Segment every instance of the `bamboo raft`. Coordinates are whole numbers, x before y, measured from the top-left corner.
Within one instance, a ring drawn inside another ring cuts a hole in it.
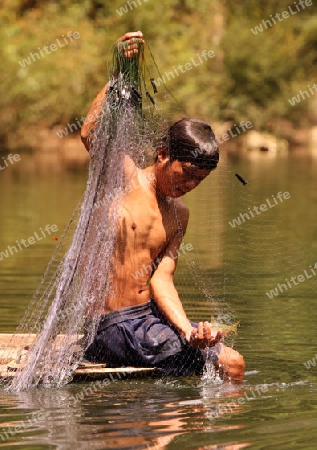
[[[29,347],[33,344],[36,338],[36,334],[8,334],[0,333],[0,379],[6,379],[14,377],[15,373],[19,367],[23,357],[25,357]],[[155,368],[124,367],[114,368],[107,367],[107,364],[98,364],[85,362],[81,362],[73,374],[73,381],[88,380],[116,379],[136,377],[143,377],[155,374]],[[64,337],[64,335],[59,335],[56,339],[56,346]],[[73,340],[74,344],[82,336],[77,336]]]

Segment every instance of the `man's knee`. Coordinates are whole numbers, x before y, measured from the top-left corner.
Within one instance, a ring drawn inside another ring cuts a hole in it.
[[[219,356],[218,364],[223,373],[225,379],[229,378],[233,380],[242,381],[244,378],[245,364],[243,356],[240,353],[233,349],[228,347],[221,343],[221,350]]]

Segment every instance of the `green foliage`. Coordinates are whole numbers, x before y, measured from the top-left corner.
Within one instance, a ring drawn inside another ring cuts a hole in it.
[[[224,56],[224,70],[227,82],[225,88],[227,95],[223,97],[224,101],[222,107],[223,116],[237,120],[242,115],[244,119],[250,119],[257,127],[265,128],[277,118],[286,118],[298,125],[307,125],[308,113],[310,102],[303,101],[292,107],[287,100],[298,94],[299,90],[305,89],[309,82],[314,82],[314,75],[316,71],[316,40],[317,36],[316,15],[317,7],[313,5],[297,11],[294,5],[287,0],[258,1],[252,0],[237,7],[236,3],[228,0],[226,4],[227,18],[226,32],[223,40]],[[297,13],[284,19],[280,15],[284,11],[289,11],[289,5]],[[255,35],[250,31],[262,23],[263,31]],[[267,29],[262,21],[271,20],[271,27],[267,21]],[[276,17],[277,12],[280,16],[280,21]]]
[[[60,0],[3,0],[0,15],[0,60],[2,71],[0,90],[0,137],[3,141],[18,129],[27,130],[28,126],[36,124],[49,129],[57,124],[64,126],[69,122],[85,115],[92,100],[107,81],[112,47],[118,37],[129,31],[142,30],[154,55],[161,74],[174,71],[179,67],[198,59],[204,50],[214,51],[215,56],[192,68],[167,81],[168,87],[189,115],[201,117],[209,121],[236,120],[251,120],[257,127],[266,128],[275,118],[282,117],[301,125],[309,119],[309,102],[303,101],[292,108],[288,101],[309,83],[313,83],[317,59],[317,7],[313,5],[254,36],[250,29],[288,8],[289,0],[250,0],[246,2],[211,0],[160,0],[134,0],[129,3],[124,0]],[[69,31],[81,33],[79,39],[67,40],[67,44],[48,54],[43,49],[64,39]],[[147,49],[146,54],[149,70],[154,78],[159,77]],[[30,64],[20,64],[29,57]],[[39,59],[35,54],[41,52]]]

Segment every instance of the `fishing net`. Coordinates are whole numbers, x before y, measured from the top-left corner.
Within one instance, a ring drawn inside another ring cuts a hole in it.
[[[144,175],[143,169],[151,165],[155,158],[155,149],[168,130],[167,115],[162,113],[163,106],[175,120],[185,115],[165,87],[158,92],[150,70],[145,61],[143,44],[137,40],[138,56],[126,57],[126,41],[114,46],[108,93],[98,117],[98,123],[90,140],[90,161],[87,187],[82,201],[76,210],[47,269],[16,334],[8,345],[17,364],[14,378],[8,377],[8,387],[15,391],[25,390],[42,383],[46,386],[61,386],[71,381],[75,370],[80,367],[85,351],[95,336],[105,299],[114,295],[113,274],[118,272],[114,256],[120,235],[117,225],[123,197],[138,186],[150,184],[152,179]],[[218,167],[204,182],[185,197],[186,205],[197,213],[191,216],[183,244],[180,248],[175,283],[188,316],[195,320],[207,320],[230,326],[242,318],[246,307],[254,313],[254,320],[263,331],[267,327],[266,314],[276,299],[292,299],[297,295],[310,297],[316,290],[317,268],[314,254],[303,238],[295,233],[283,217],[291,217],[291,202],[296,198],[290,186],[281,186],[277,174],[272,174],[269,182],[259,193],[252,182],[255,178],[267,177],[269,172],[263,163],[263,173],[253,173],[251,164],[242,164],[222,151]],[[208,356],[203,377],[217,381],[212,361]],[[125,170],[126,155],[132,159],[136,167],[127,174]],[[188,353],[179,364],[184,364],[193,356]],[[232,346],[234,335],[230,336],[226,342]],[[304,282],[293,282],[299,275]],[[137,266],[135,270],[149,270]],[[242,168],[241,177],[236,170]],[[148,210],[144,204],[144,215]]]
[[[8,347],[24,349],[18,359],[20,364],[14,378],[9,384],[12,390],[18,391],[35,386],[40,382],[47,386],[53,385],[60,386],[71,380],[73,371],[77,368],[86,348],[92,340],[98,326],[99,314],[104,305],[104,299],[111,295],[112,290],[110,273],[116,236],[116,222],[120,198],[129,191],[129,181],[124,173],[124,158],[129,155],[139,169],[153,161],[153,151],[162,135],[164,125],[157,108],[154,110],[154,99],[148,91],[143,72],[144,66],[143,43],[136,39],[139,50],[138,55],[131,57],[125,56],[126,43],[122,42],[114,47],[108,93],[98,118],[98,123],[90,139],[90,162],[87,186],[82,203],[76,210],[56,252],[50,263],[15,336]],[[139,176],[139,184],[150,183],[150,178]],[[38,335],[34,343],[34,334]]]

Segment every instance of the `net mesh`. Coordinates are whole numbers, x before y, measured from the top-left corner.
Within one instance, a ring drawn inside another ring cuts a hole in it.
[[[142,72],[144,55],[142,41],[135,39],[139,49],[138,55],[133,57],[125,56],[126,43],[121,43],[114,47],[113,63],[111,67],[109,89],[95,129],[91,137],[89,175],[83,200],[75,212],[57,250],[50,263],[26,313],[18,329],[9,346],[13,348],[21,347],[28,350],[13,379],[8,383],[11,390],[18,391],[31,388],[41,382],[46,386],[60,386],[69,382],[82,357],[85,350],[94,337],[99,319],[98,311],[104,306],[104,299],[111,295],[111,279],[110,274],[116,235],[116,221],[120,199],[128,189],[124,174],[124,160],[126,155],[130,156],[138,167],[144,167],[152,161],[154,156],[153,149],[161,135],[164,124],[156,107],[154,112],[154,99],[148,92]],[[145,100],[143,109],[141,99],[145,91]],[[34,343],[33,333],[37,335]],[[147,183],[146,177],[141,183]]]
[[[146,64],[141,41],[137,41],[139,56],[131,58],[125,56],[126,42],[114,46],[112,63],[109,75],[109,90],[90,143],[90,160],[88,181],[84,197],[74,214],[15,335],[7,347],[22,350],[17,357],[19,365],[14,377],[7,380],[7,387],[14,391],[29,389],[41,382],[46,386],[61,386],[71,381],[74,371],[83,359],[84,352],[95,336],[104,302],[113,292],[111,275],[114,271],[113,256],[117,238],[117,223],[121,199],[128,191],[129,182],[124,169],[126,155],[132,158],[138,169],[148,167],[155,160],[153,150],[166,134],[167,124],[159,105],[167,105],[175,120],[182,115],[182,110],[165,88],[156,94],[156,88]],[[265,327],[265,311],[276,297],[291,299],[296,295],[311,296],[316,290],[317,268],[314,254],[301,238],[295,235],[283,218],[290,205],[278,197],[278,182],[268,185],[260,194],[253,189],[252,180],[245,186],[236,175],[235,164],[222,153],[218,167],[207,180],[187,195],[185,200],[189,210],[194,209],[200,213],[191,217],[185,239],[185,250],[180,251],[175,279],[175,283],[189,317],[229,325],[239,320],[245,307],[253,309],[261,327]],[[208,358],[203,377],[219,381]],[[305,283],[295,285],[292,276],[305,276]],[[242,175],[249,179],[253,172],[246,166]],[[258,199],[260,195],[267,208],[260,210]],[[191,354],[183,355],[184,366]],[[149,178],[139,182],[149,183]],[[232,344],[231,337],[226,343]]]

